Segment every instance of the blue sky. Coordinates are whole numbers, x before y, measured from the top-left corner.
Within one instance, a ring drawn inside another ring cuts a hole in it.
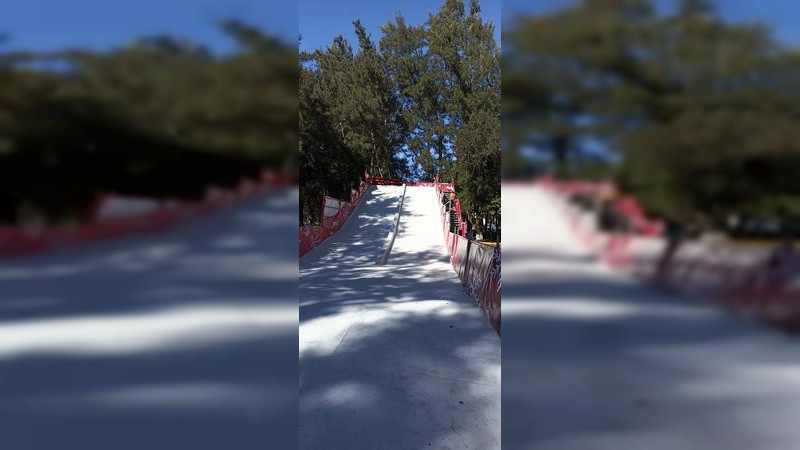
[[[232,48],[232,43],[214,27],[214,23],[223,18],[238,18],[272,32],[291,42],[296,42],[298,34],[297,4],[291,1],[269,0],[25,0],[21,1],[5,0],[0,15],[0,33],[8,35],[11,39],[6,46],[36,50],[49,50],[67,47],[102,49],[122,45],[139,36],[166,33],[203,42],[218,50],[224,51]]]
[[[11,36],[10,47],[46,50],[69,47],[107,48],[124,44],[135,37],[166,32],[204,42],[219,50],[231,49],[232,44],[214,28],[213,23],[223,17],[237,17],[277,33],[288,41],[295,41],[301,32],[304,37],[303,49],[317,48],[328,44],[338,33],[354,40],[351,22],[360,17],[370,33],[377,39],[380,26],[392,19],[397,11],[402,12],[409,22],[417,24],[425,20],[428,13],[436,10],[443,0],[350,0],[346,1],[318,0],[281,1],[277,0],[35,0],[13,1],[4,2],[0,23],[0,33]],[[760,20],[774,25],[779,40],[790,45],[800,45],[800,2],[788,0],[718,0],[724,15],[731,20]],[[555,9],[572,2],[568,0],[501,0],[488,0],[482,2],[484,17],[494,22],[499,31],[501,22],[521,11],[538,12]],[[671,0],[656,0],[663,4]]]
[[[433,13],[443,4],[445,0],[409,0],[405,1],[387,0],[351,0],[339,1],[317,0],[299,0],[300,32],[304,38],[301,44],[301,50],[312,50],[328,46],[337,34],[342,34],[352,43],[356,42],[352,22],[357,19],[361,21],[376,43],[380,36],[380,27],[388,22],[393,20],[397,12],[401,12],[408,23],[416,25],[421,24],[427,19],[429,13]],[[482,17],[494,23],[496,28],[495,35],[499,44],[500,37],[501,15],[500,0],[481,0]]]
[[[792,0],[717,0],[716,3],[723,16],[728,20],[737,22],[746,21],[761,21],[773,26],[777,38],[784,44],[800,47],[800,2]],[[538,13],[551,11],[576,2],[569,0],[502,0],[502,14],[503,20],[507,21],[519,12],[529,12]],[[674,0],[656,0],[656,4],[663,5],[674,4]]]

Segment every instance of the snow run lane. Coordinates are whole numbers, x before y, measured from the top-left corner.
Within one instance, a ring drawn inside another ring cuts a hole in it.
[[[342,231],[300,260],[300,449],[360,450],[385,449],[500,449],[500,341],[473,300],[462,289],[444,248],[435,189],[431,187],[408,187],[398,236],[386,265],[375,265],[392,223],[403,186],[373,186]]]
[[[572,237],[567,226],[546,194],[532,186],[503,186],[502,193],[505,244],[503,267],[504,370],[503,447],[545,450],[712,450],[782,450],[798,448],[800,429],[796,425],[800,409],[800,343],[707,305],[651,290],[597,263]]]
[[[296,445],[297,404],[294,344],[297,338],[297,242],[284,236],[296,236],[298,188],[280,188],[156,233],[127,237],[0,262],[0,446],[4,449],[37,450],[64,448],[88,450],[193,449],[240,449],[289,448]]]

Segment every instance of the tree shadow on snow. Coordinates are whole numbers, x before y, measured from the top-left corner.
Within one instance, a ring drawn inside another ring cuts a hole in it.
[[[297,245],[293,238],[297,221],[297,191],[295,187],[262,194],[157,233],[139,235],[0,262],[0,431],[4,448],[25,449],[73,448],[94,449],[189,448],[193,449],[293,447],[296,442],[295,344],[297,336],[293,299],[297,296]]]
[[[599,449],[762,448],[769,437],[756,431],[758,421],[736,419],[774,410],[779,415],[781,394],[785,402],[789,389],[775,397],[757,394],[764,386],[741,377],[748,371],[778,367],[791,370],[800,367],[800,359],[791,348],[796,344],[743,319],[726,314],[711,305],[680,298],[637,284],[634,280],[590,267],[591,262],[581,258],[533,251],[524,259],[522,252],[510,261],[504,260],[506,272],[515,274],[504,279],[503,443],[511,448],[540,448],[549,449],[586,448]],[[731,393],[710,394],[733,385]]]

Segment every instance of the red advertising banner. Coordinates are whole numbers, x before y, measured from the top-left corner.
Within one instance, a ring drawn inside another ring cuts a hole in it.
[[[469,245],[469,256],[462,279],[465,283],[465,287],[472,297],[476,299],[495,329],[500,333],[501,313],[500,271],[501,267],[501,253],[499,248],[468,241]]]
[[[481,308],[491,325],[500,336],[501,332],[501,252],[499,247],[494,247],[471,241],[462,236],[450,232],[447,217],[442,200],[442,194],[454,191],[452,184],[440,184],[436,183],[436,192],[440,208],[445,246],[450,256],[451,263],[465,289]],[[460,207],[458,213],[460,220]]]

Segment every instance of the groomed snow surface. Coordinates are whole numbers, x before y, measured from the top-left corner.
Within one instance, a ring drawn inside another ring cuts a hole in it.
[[[297,441],[296,343],[297,335],[297,241],[275,237],[296,236],[298,189],[279,189],[160,232],[121,239],[0,262],[0,450],[52,450],[237,449],[293,448]]]
[[[436,194],[434,187],[408,187],[396,241],[385,266],[375,264],[385,242],[404,187],[400,186],[373,186],[341,231],[300,260],[300,448],[305,449],[496,449],[500,448],[501,362],[500,341],[473,300],[464,293],[444,248]]]
[[[0,262],[0,449],[240,449],[295,448],[297,386],[293,383],[297,317],[297,241],[275,237],[293,235],[297,222],[297,190],[273,192],[163,232]],[[504,361],[502,438],[505,448],[605,450],[791,450],[800,448],[800,342],[703,304],[656,292],[597,263],[573,238],[547,196],[530,185],[503,188],[504,262]],[[434,188],[409,187],[398,236],[386,265],[374,265],[389,232],[402,187],[373,187],[342,231],[300,260],[300,447],[307,449],[495,449],[500,447],[500,341],[470,297],[464,294],[444,252]]]
[[[545,194],[532,186],[504,186],[502,190],[504,238],[503,267],[503,447],[545,450],[787,450],[800,449],[800,342],[733,316],[700,301],[691,301],[651,290],[595,261],[572,237],[564,221]]]

